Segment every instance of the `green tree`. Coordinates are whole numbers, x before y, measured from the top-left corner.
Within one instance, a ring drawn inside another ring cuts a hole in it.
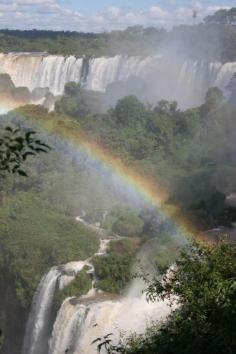
[[[217,87],[213,87],[208,90],[205,98],[205,102],[203,106],[202,107],[202,114],[204,115],[208,115],[213,112],[215,112],[218,108],[222,107],[221,106],[224,102],[224,96],[221,90]]]
[[[96,282],[96,287],[104,291],[115,293],[121,293],[122,291],[132,278],[132,267],[135,261],[135,256],[139,246],[139,241],[132,239],[123,239],[116,241],[112,241],[106,255],[102,257],[95,256],[93,262],[95,268],[95,272],[98,279]]]
[[[124,209],[119,212],[116,220],[112,227],[112,231],[117,234],[121,236],[138,236],[142,233],[144,225],[144,221],[133,211],[128,209]]]
[[[80,297],[81,295],[85,295],[91,288],[92,287],[92,283],[90,275],[87,273],[87,269],[86,268],[82,270],[76,275],[74,280],[62,290],[61,290],[57,288],[56,290],[55,299],[55,303],[59,309],[65,299],[71,297]]]
[[[69,82],[68,84],[67,82],[64,88],[64,94],[68,96],[76,96],[78,93],[80,86],[79,84],[76,84],[76,82]]]
[[[77,84],[74,82],[70,82],[65,85],[64,94],[60,101],[56,102],[55,108],[56,112],[68,115],[78,119],[78,118],[82,118],[86,117],[89,112],[89,108],[85,98],[79,84]]]
[[[118,125],[127,126],[135,126],[143,122],[145,118],[145,106],[134,96],[127,96],[127,97],[120,99],[117,104],[114,110],[113,111],[114,116]]]
[[[160,101],[159,101],[157,106],[154,109],[155,112],[163,114],[168,114],[172,115],[178,112],[178,105],[176,101],[170,102],[166,100],[162,100]]]
[[[232,7],[232,8],[228,10],[226,9],[221,9],[217,11],[212,15],[208,16],[204,19],[205,23],[209,24],[228,25],[236,25],[236,7]]]
[[[158,276],[150,283],[147,289],[147,296],[150,301],[154,301],[168,299],[177,302],[178,306],[163,323],[157,324],[147,330],[146,334],[139,336],[133,334],[124,345],[116,347],[110,341],[107,345],[107,352],[111,354],[121,353],[130,354],[207,354],[231,354],[236,352],[236,345],[235,331],[236,323],[236,245],[223,242],[218,245],[210,246],[205,246],[198,244],[194,244],[184,251],[174,267],[162,277]],[[100,342],[105,342],[103,337]]]

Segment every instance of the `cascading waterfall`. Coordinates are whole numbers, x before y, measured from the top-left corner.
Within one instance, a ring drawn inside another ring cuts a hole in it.
[[[38,287],[33,300],[32,309],[27,323],[22,354],[45,354],[47,351],[47,344],[50,324],[51,318],[51,311],[53,302],[53,298],[58,278],[61,275],[57,267],[54,267],[43,277]]]
[[[87,309],[85,305],[79,304],[73,304],[74,298],[70,298],[65,300],[60,309],[54,326],[52,336],[49,343],[49,354],[65,354],[66,352],[70,353],[76,349],[76,341],[77,337],[80,332],[86,313]]]
[[[70,262],[64,265],[54,267],[46,274],[42,278],[35,293],[33,300],[32,307],[26,327],[25,336],[23,345],[22,354],[38,354],[57,353],[61,353],[60,348],[70,346],[76,348],[77,335],[79,326],[81,326],[87,312],[87,307],[77,303],[73,303],[72,299],[67,299],[62,305],[53,328],[52,327],[52,313],[54,296],[56,289],[62,290],[72,282],[77,274],[86,266],[88,267],[87,273],[93,278],[92,287],[84,298],[95,296],[97,291],[94,287],[95,280],[94,267],[90,258],[84,261],[80,261]],[[95,255],[100,256],[105,254],[109,243],[113,237],[104,239],[106,232],[97,225],[89,224],[82,217],[77,217],[76,220],[86,225],[95,231],[101,236],[99,249]],[[52,329],[54,334],[51,335]],[[66,349],[62,353],[64,354]],[[49,343],[50,336],[51,339]]]
[[[58,314],[54,327],[50,344],[49,354],[62,354],[66,352],[73,354],[96,354],[97,350],[96,345],[91,344],[94,339],[105,336],[109,333],[113,334],[112,341],[118,342],[120,334],[126,332],[127,336],[130,332],[143,333],[149,324],[150,326],[153,321],[162,320],[169,314],[170,308],[167,302],[161,301],[157,303],[147,303],[145,296],[141,292],[144,285],[136,281],[131,286],[130,291],[125,298],[118,300],[110,300],[102,301],[95,297],[91,300],[87,297],[87,303],[81,303],[75,299],[67,299],[63,304]]]
[[[41,55],[36,55],[24,54],[20,53],[18,54],[0,54],[0,62],[1,72],[9,74],[13,82],[16,87],[26,87],[32,90],[32,83],[35,77],[37,77],[40,64],[42,60]]]
[[[59,55],[48,55],[44,53],[11,53],[7,54],[0,54],[0,72],[8,73],[17,87],[22,86],[28,87],[31,91],[36,88],[48,88],[54,95],[58,95],[62,94],[66,83],[72,81],[79,83],[85,88],[91,90],[104,92],[110,84],[117,82],[125,82],[133,77],[137,77],[144,83],[145,87],[142,98],[148,100],[155,102],[159,99],[177,100],[181,106],[185,107],[201,103],[208,88],[213,86],[217,86],[222,89],[226,87],[236,70],[236,62],[223,64],[218,62],[196,61],[177,59],[173,60],[173,57],[163,56],[157,55],[144,58],[140,57],[130,57],[117,55],[113,57],[103,57],[90,59],[86,58],[77,58],[73,56],[64,57]]]
[[[81,73],[82,69],[83,59],[77,59],[72,56],[66,58],[58,56],[46,56],[48,57],[43,57],[38,68],[37,73],[33,79],[31,83],[31,88],[42,87],[48,87],[53,94],[58,95],[63,94],[65,84],[71,81],[80,82]]]
[[[63,266],[53,267],[41,280],[33,299],[32,307],[26,327],[25,335],[22,354],[44,354],[48,352],[48,341],[50,337],[52,324],[52,310],[55,291],[57,286],[61,290],[68,285],[75,277],[78,272],[83,269],[85,265],[89,265],[89,261],[81,261],[77,262],[71,262]]]
[[[121,298],[115,297],[97,290],[94,286],[96,279],[94,267],[91,259],[79,262],[71,262],[63,266],[55,267],[50,270],[48,274],[43,277],[36,292],[26,331],[23,354],[96,354],[97,350],[96,345],[91,344],[94,339],[104,336],[112,332],[114,342],[119,341],[120,331],[125,332],[129,335],[130,332],[143,333],[148,325],[154,321],[164,319],[170,310],[167,302],[161,301],[157,303],[148,303],[142,291],[144,285],[141,280],[134,280],[131,285],[125,297]],[[92,279],[92,287],[87,294],[78,298],[68,298],[64,301],[59,310],[55,321],[53,327],[49,326],[50,311],[53,304],[53,296],[57,285],[59,289],[62,289],[70,283],[78,272],[83,269],[85,265],[88,267],[87,273],[89,273]],[[80,217],[76,217],[77,221],[85,224],[97,232],[97,234],[101,236],[99,248],[95,256],[105,256],[110,240],[120,236],[106,236],[106,232],[96,224],[89,224]]]
[[[145,296],[142,292],[144,285],[142,281],[135,279],[132,283],[125,297],[113,299],[108,294],[108,298],[95,290],[94,283],[87,295],[83,296],[79,299],[73,298],[69,298],[64,301],[58,313],[54,324],[51,338],[49,342],[49,350],[48,354],[62,354],[66,353],[75,354],[96,354],[97,350],[96,345],[91,344],[94,339],[105,336],[109,333],[113,332],[113,341],[119,341],[120,331],[141,333],[145,331],[146,327],[154,321],[164,319],[170,311],[167,302],[161,301],[157,303],[148,303]],[[103,256],[111,239],[101,239],[100,246],[96,256]],[[95,225],[86,223],[81,217],[76,217],[77,221],[84,223],[94,229],[99,230],[101,235],[104,230]],[[89,273],[95,278],[94,268],[91,262]]]

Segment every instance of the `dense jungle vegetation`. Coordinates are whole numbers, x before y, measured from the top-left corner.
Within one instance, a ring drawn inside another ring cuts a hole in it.
[[[225,196],[234,190],[235,162],[233,143],[235,134],[235,124],[234,120],[235,110],[234,100],[235,94],[235,82],[233,78],[228,89],[227,100],[218,88],[211,88],[206,95],[205,103],[200,107],[190,109],[183,111],[179,109],[176,102],[161,101],[152,106],[143,104],[134,96],[125,97],[106,113],[93,115],[82,101],[83,97],[82,91],[78,85],[68,84],[65,90],[65,95],[56,105],[56,112],[69,116],[71,120],[94,139],[106,147],[128,164],[130,164],[147,175],[152,175],[164,184],[170,192],[170,203],[176,203],[198,224],[198,228],[214,227],[219,224],[229,225],[234,217],[234,211],[225,205]],[[126,214],[126,218],[133,218],[133,225],[138,225],[135,234],[139,234],[142,227],[135,219],[135,215]],[[113,231],[122,234],[121,226],[118,221],[113,226]],[[124,233],[129,234],[130,230],[126,229]]]
[[[174,28],[170,32],[160,28],[144,28],[140,26],[131,27],[123,31],[117,31],[94,34],[94,33],[61,32],[34,30],[30,31],[10,30],[0,30],[0,52],[46,52],[52,54],[74,55],[79,56],[98,57],[103,55],[108,56],[119,54],[132,55],[144,55],[155,54],[159,51],[171,47],[178,56],[184,55],[194,59],[199,59],[220,60],[224,62],[236,60],[236,47],[235,8],[228,10],[219,10],[214,15],[206,17],[203,22],[197,25],[193,26],[182,25]]]
[[[109,248],[106,256],[102,257],[94,257],[93,263],[95,267],[95,271],[98,278],[95,286],[104,291],[115,293],[120,293],[129,282],[132,278],[132,267],[135,262],[135,258],[138,247],[138,240],[121,239],[121,240],[112,242]]]

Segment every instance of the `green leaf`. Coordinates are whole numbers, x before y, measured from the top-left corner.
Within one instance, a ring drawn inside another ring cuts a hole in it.
[[[37,133],[34,131],[30,131],[26,133],[25,136],[26,140],[29,141],[32,134],[33,135]]]
[[[27,152],[22,155],[22,156],[24,162],[26,160],[28,156],[33,156],[37,155],[33,152],[29,152],[31,151]]]
[[[18,168],[17,173],[22,176],[27,177],[27,175],[25,171],[19,169]]]
[[[9,126],[8,125],[5,129],[6,131],[13,132],[13,129]]]

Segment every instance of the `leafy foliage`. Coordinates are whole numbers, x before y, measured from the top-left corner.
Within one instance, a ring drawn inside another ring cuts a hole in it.
[[[105,109],[105,105],[104,98],[102,94],[98,92],[89,91],[81,89],[80,84],[76,84],[75,82],[70,82],[65,85],[64,92],[62,99],[56,102],[55,107],[56,112],[60,114],[65,114],[71,116],[75,119],[82,119],[89,114],[95,114],[103,112]]]
[[[21,169],[22,164],[26,161],[29,156],[34,156],[39,153],[45,153],[49,151],[49,146],[38,139],[34,137],[36,133],[33,131],[22,132],[19,128],[15,129],[9,126],[5,128],[5,129],[0,138],[0,172],[3,176],[5,172],[6,173],[17,173],[22,176],[27,176],[26,172]]]
[[[136,349],[129,352],[142,353],[212,353],[231,353],[235,351],[236,345],[234,330],[236,322],[236,309],[235,302],[236,288],[235,278],[236,270],[235,266],[236,254],[236,249],[235,245],[231,245],[224,242],[218,246],[210,247],[195,245],[191,246],[189,250],[183,253],[180,259],[176,264],[162,280],[155,279],[147,290],[148,297],[152,300],[171,298],[173,296],[177,297],[178,301],[180,307],[171,314],[166,323],[160,325],[157,333],[151,333],[150,337],[145,338],[143,343],[139,342]]]
[[[117,346],[113,345],[111,340],[105,345],[101,339],[102,346],[107,348],[107,353],[114,354],[118,353],[129,354],[173,354],[196,354],[204,354],[209,353],[216,354],[230,354],[236,351],[236,343],[234,330],[236,323],[236,305],[235,301],[236,291],[236,246],[222,242],[221,244],[210,247],[197,244],[192,245],[189,249],[183,252],[175,267],[172,267],[164,277],[157,276],[147,288],[147,296],[152,302],[161,299],[171,299],[178,302],[178,306],[169,316],[165,322],[154,325],[143,335],[132,335],[127,342]]]
[[[133,96],[126,97],[118,101],[115,107],[109,110],[106,114],[79,116],[74,117],[80,123],[80,127],[94,139],[105,146],[108,150],[112,150],[114,155],[131,165],[142,174],[154,177],[170,191],[170,203],[179,204],[188,217],[201,228],[213,227],[220,223],[228,226],[235,218],[235,213],[227,208],[224,197],[217,208],[212,207],[212,200],[216,197],[218,192],[223,195],[234,191],[236,187],[233,182],[236,171],[233,156],[235,127],[234,116],[235,112],[234,97],[234,90],[230,92],[230,101],[226,100],[221,91],[215,87],[207,92],[204,104],[199,107],[182,111],[178,107],[176,102],[160,101],[155,106],[145,105]],[[129,235],[129,230],[120,230],[125,224],[125,218],[129,224],[130,215],[127,211],[122,221],[118,221],[112,230],[120,234]],[[138,219],[133,220],[133,225],[138,224]],[[61,100],[60,106],[63,112],[63,104]],[[119,231],[115,230],[117,225]]]
[[[116,106],[104,114],[93,114],[83,115],[73,113],[69,119],[64,116],[69,113],[64,106],[63,99],[59,103],[61,113],[52,113],[48,114],[32,105],[16,110],[25,116],[33,116],[37,120],[43,120],[43,124],[60,130],[64,129],[79,132],[81,128],[96,141],[102,144],[116,156],[132,166],[143,175],[154,176],[170,193],[170,202],[179,205],[184,212],[199,228],[214,227],[220,223],[228,226],[235,218],[235,212],[227,208],[225,197],[219,208],[212,208],[212,200],[216,197],[218,192],[224,195],[234,191],[236,187],[235,183],[234,142],[235,126],[234,117],[235,113],[234,96],[234,91],[230,92],[230,102],[226,100],[218,88],[212,88],[207,93],[205,103],[200,107],[183,111],[179,110],[176,102],[161,101],[154,106],[144,105],[134,97],[127,97],[119,101]],[[78,94],[78,87],[70,84],[65,97],[73,97]],[[140,220],[133,219],[134,224],[138,223],[142,229]],[[127,236],[128,230],[118,231]],[[124,218],[131,220],[128,212]],[[84,91],[79,89],[80,94]],[[117,222],[118,226],[122,224]],[[131,231],[140,233],[135,230]]]
[[[205,22],[210,24],[229,25],[236,25],[236,8],[234,7],[230,8],[232,9],[221,9],[217,11],[212,15],[208,16],[205,18]]]
[[[128,283],[131,279],[132,275],[132,267],[134,263],[136,253],[138,248],[138,244],[137,240],[122,239],[118,241],[112,241],[106,255],[101,257],[95,257],[93,261],[95,269],[95,272],[99,280],[96,283],[96,287],[97,287],[104,291],[116,293],[120,293]]]
[[[64,300],[69,297],[81,297],[79,296],[84,295],[91,289],[92,285],[91,277],[87,274],[86,269],[84,269],[78,273],[73,281],[61,291],[58,289],[55,295],[55,302],[58,308],[59,308]]]
[[[112,231],[116,234],[120,235],[121,236],[128,236],[126,237],[138,236],[142,234],[144,226],[144,221],[139,217],[135,211],[127,209],[123,209],[118,212],[116,216],[116,220],[113,224],[112,227]]]
[[[23,306],[28,307],[35,289],[41,277],[48,269],[54,265],[63,264],[73,260],[86,259],[94,254],[98,246],[98,239],[96,234],[79,223],[57,211],[40,197],[31,192],[22,192],[13,197],[5,199],[3,204],[0,209],[0,219],[5,221],[0,224],[0,243],[1,249],[6,251],[1,253],[0,266],[3,268],[7,267],[8,271],[15,280],[17,296],[20,300]]]
[[[113,333],[109,333],[103,337],[100,337],[92,341],[91,345],[97,345],[97,349],[100,354],[102,350],[105,349],[108,354],[116,354],[120,353],[123,349],[121,345],[115,345],[112,343],[112,339]]]

